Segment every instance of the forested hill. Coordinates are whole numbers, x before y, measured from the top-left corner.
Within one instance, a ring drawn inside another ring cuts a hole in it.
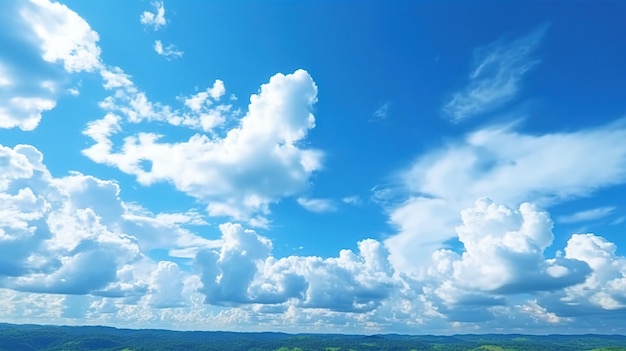
[[[325,351],[428,350],[489,350],[493,351],[534,350],[626,350],[626,336],[608,335],[551,335],[543,336],[490,334],[486,335],[424,336],[386,335],[341,335],[265,333],[205,332],[184,332],[160,330],[140,330],[118,329],[106,327],[78,327],[0,324],[0,351],[61,350],[113,350],[117,351],[162,350],[268,351]]]

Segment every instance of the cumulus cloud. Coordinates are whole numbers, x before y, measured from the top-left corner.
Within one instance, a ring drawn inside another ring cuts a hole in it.
[[[138,205],[121,201],[117,183],[77,173],[61,178],[54,178],[44,165],[41,153],[31,146],[0,147],[0,285],[11,290],[0,289],[0,315],[6,320],[27,322],[58,321],[140,326],[191,328],[199,323],[233,329],[249,324],[257,327],[296,331],[304,324],[317,326],[322,331],[338,328],[348,331],[363,330],[365,324],[372,332],[408,330],[418,327],[444,331],[457,322],[470,328],[478,321],[484,321],[485,328],[525,322],[525,327],[552,325],[568,328],[580,315],[624,309],[625,258],[617,255],[615,245],[594,234],[574,234],[564,250],[565,256],[545,257],[545,250],[553,243],[552,222],[547,213],[530,204],[512,208],[483,199],[461,213],[461,224],[456,230],[461,250],[441,249],[434,251],[429,268],[422,277],[408,276],[391,265],[389,252],[381,242],[370,239],[359,241],[357,250],[341,250],[336,257],[294,256],[274,257],[272,240],[236,223],[220,224],[221,239],[208,240],[189,231],[185,226],[204,227],[208,223],[194,210],[183,213],[153,213]],[[170,258],[156,261],[149,257],[154,250],[164,250]],[[10,313],[21,313],[21,306],[29,306],[29,311],[17,318]]]
[[[151,275],[150,280],[149,305],[158,308],[181,307],[183,299],[182,296],[184,288],[184,283],[182,279],[183,275],[176,263],[169,261],[161,261]]]
[[[51,110],[57,105],[54,99],[39,97],[27,97],[15,96],[5,100],[0,97],[0,128],[4,128],[8,129],[17,127],[25,131],[30,131],[35,129],[38,125],[42,117],[42,113]]]
[[[502,205],[498,205],[487,199],[477,201],[474,207],[462,211],[462,224],[456,230],[464,249],[461,255],[447,249],[435,251],[429,273],[438,277],[439,285],[434,291],[437,297],[445,301],[447,306],[496,305],[505,303],[502,296],[540,291],[558,290],[584,282],[592,269],[583,261],[568,257],[545,259],[544,250],[552,244],[553,237],[551,220],[547,213],[537,210],[532,204],[524,203],[516,211]]]
[[[225,86],[223,81],[218,79],[214,83],[212,87],[208,88],[204,91],[199,92],[189,97],[183,99],[185,106],[194,111],[201,111],[204,107],[209,106],[220,99],[226,92]]]
[[[154,8],[154,12],[146,11],[143,12],[140,17],[140,21],[146,28],[150,28],[156,31],[163,27],[168,23],[165,17],[165,9],[164,4],[161,0],[161,2],[153,2],[152,5]]]
[[[474,54],[474,61],[471,74],[469,76],[469,84],[462,90],[453,94],[451,98],[444,104],[442,111],[454,122],[459,122],[466,119],[492,110],[513,99],[518,93],[520,86],[520,82],[524,75],[536,65],[539,61],[531,57],[533,53],[537,48],[548,28],[544,26],[525,36],[509,42],[502,40],[476,50]]]
[[[30,4],[23,7],[21,14],[23,19],[33,31],[37,38],[42,53],[43,59],[49,62],[62,62],[67,72],[93,71],[101,67],[100,54],[100,49],[97,44],[99,36],[82,17],[64,5],[46,0],[32,0]]]
[[[271,241],[251,230],[245,230],[240,225],[228,223],[220,226],[223,236],[224,246],[218,251],[204,251],[199,253],[196,262],[202,273],[203,292],[207,303],[226,305],[254,304],[273,305],[287,303],[292,306],[303,308],[319,308],[347,312],[364,312],[373,310],[389,295],[394,286],[393,271],[388,260],[388,253],[380,242],[370,239],[359,242],[359,252],[355,253],[349,250],[342,250],[338,257],[325,259],[317,257],[293,256],[276,259],[271,255],[272,247]]]
[[[76,294],[92,292],[103,288],[115,278],[116,270],[126,260],[132,260],[139,252],[132,241],[124,236],[109,231],[101,225],[99,219],[91,208],[76,208],[66,196],[66,201],[61,201],[68,190],[62,187],[62,181],[52,179],[42,162],[42,155],[34,147],[21,145],[13,149],[2,147],[3,158],[7,159],[8,171],[3,180],[2,195],[5,199],[2,206],[2,240],[0,244],[3,260],[7,260],[2,271],[2,285],[18,290]]]
[[[592,274],[581,284],[568,288],[562,301],[571,306],[582,303],[600,308],[604,310],[626,310],[626,257],[616,255],[617,245],[593,234],[575,234],[570,238],[565,249],[565,257],[580,260],[587,263],[593,270]]]
[[[171,143],[160,141],[161,135],[146,132],[126,137],[119,152],[114,152],[110,136],[120,130],[122,122],[165,121],[177,125],[212,129],[227,118],[222,116],[229,111],[229,105],[208,105],[225,94],[223,83],[216,81],[206,96],[197,94],[183,100],[189,112],[174,111],[171,107],[150,102],[145,95],[128,82],[122,72],[109,72],[106,85],[120,87],[115,95],[104,100],[100,106],[109,112],[104,119],[90,123],[84,132],[97,143],[82,152],[95,162],[111,165],[126,173],[134,175],[141,184],[146,185],[166,181],[172,183],[177,189],[208,203],[207,210],[212,216],[227,216],[237,219],[254,220],[258,223],[265,223],[261,216],[269,212],[269,205],[283,197],[293,195],[305,189],[312,173],[321,168],[322,152],[299,146],[316,122],[311,110],[317,98],[317,88],[307,71],[299,70],[289,75],[277,74],[261,87],[260,92],[251,96],[248,111],[233,128],[222,135],[195,134],[186,141]]]
[[[154,45],[154,49],[157,54],[162,56],[166,58],[167,60],[171,60],[182,57],[184,53],[176,48],[173,44],[168,45],[164,47],[161,41],[162,40],[156,40]]]
[[[389,204],[390,222],[398,228],[398,234],[384,241],[392,253],[392,260],[401,270],[418,271],[427,264],[430,252],[442,247],[443,243],[454,237],[454,229],[460,222],[457,214],[464,208],[469,207],[477,198],[488,197],[499,203],[511,205],[529,201],[543,207],[575,198],[587,196],[599,189],[626,182],[626,149],[620,141],[626,136],[626,128],[622,120],[608,125],[566,133],[549,133],[541,135],[530,135],[514,131],[511,126],[485,128],[470,133],[462,140],[445,145],[418,158],[409,169],[401,173],[399,178],[404,185],[396,190],[405,193],[405,200],[397,204]]]
[[[64,5],[44,0],[36,0],[19,4],[19,20],[1,28],[14,33],[22,33],[30,42],[15,42],[16,46],[34,45],[39,53],[34,58],[31,50],[25,50],[27,56],[16,59],[10,55],[0,54],[0,128],[19,128],[25,131],[34,130],[38,125],[44,113],[53,109],[59,96],[63,94],[74,94],[76,91],[65,89],[68,73],[95,71],[101,67],[100,56],[100,49],[97,44],[99,38],[86,21]],[[48,69],[38,63],[41,59],[46,63],[61,63],[64,70],[61,72]]]
[[[127,296],[144,293],[150,287],[154,306],[172,304],[174,292],[164,290],[161,283],[164,275],[171,274],[173,268],[164,264],[158,265],[147,258],[152,249],[184,250],[191,247],[197,250],[219,246],[219,241],[205,240],[182,227],[187,223],[204,224],[194,212],[182,214],[135,215],[119,197],[119,186],[115,183],[76,173],[62,178],[53,177],[43,163],[43,155],[34,147],[27,145],[19,145],[14,148],[0,146],[0,259],[0,286],[18,291],[63,294],[88,294],[106,296]],[[145,220],[148,215],[153,221]]]

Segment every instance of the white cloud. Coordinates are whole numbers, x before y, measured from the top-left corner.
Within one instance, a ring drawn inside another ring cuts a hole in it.
[[[198,93],[187,98],[184,98],[184,104],[190,109],[195,112],[199,112],[206,106],[211,105],[214,101],[218,101],[226,92],[224,82],[218,79],[214,83],[212,87]]]
[[[112,89],[121,88],[126,88],[132,92],[136,92],[136,89],[134,87],[129,75],[125,74],[121,68],[117,67],[111,67],[113,68],[103,69],[99,72],[101,76],[104,81],[103,87],[108,90]]]
[[[499,128],[489,127],[470,133],[461,141],[451,143],[418,158],[408,170],[400,174],[406,199],[398,205],[390,204],[390,222],[398,228],[398,234],[384,241],[392,253],[392,260],[399,270],[420,271],[428,261],[429,253],[441,247],[444,242],[454,237],[454,227],[460,223],[456,214],[462,209],[471,205],[477,198],[488,197],[499,203],[510,205],[528,201],[545,206],[578,197],[588,196],[598,189],[626,182],[626,146],[621,142],[626,136],[626,128],[622,120],[609,125],[567,133],[552,133],[541,135],[528,135],[513,131],[511,127]]]
[[[308,211],[313,212],[319,213],[336,211],[337,208],[333,200],[329,199],[313,198],[307,198],[301,197],[297,199],[298,204],[299,204]]]
[[[436,276],[439,286],[435,288],[434,293],[449,306],[478,304],[493,305],[504,304],[503,295],[522,294],[538,291],[549,291],[558,290],[583,282],[591,271],[585,263],[579,260],[568,258],[559,258],[545,259],[544,250],[551,245],[553,239],[552,222],[546,212],[539,211],[532,205],[524,202],[517,211],[484,199],[477,202],[474,208],[467,209],[462,212],[463,224],[456,229],[459,241],[463,244],[464,251],[460,255],[450,250],[439,250],[434,252],[429,274]]]
[[[207,240],[188,231],[184,225],[207,225],[197,212],[153,214],[137,205],[122,202],[119,197],[120,189],[116,183],[76,173],[64,178],[53,178],[42,163],[42,155],[30,145],[13,148],[0,148],[0,284],[12,290],[0,290],[0,317],[7,321],[30,323],[103,324],[132,327],[189,328],[199,325],[221,326],[229,330],[239,330],[243,327],[292,331],[302,330],[361,332],[365,327],[373,332],[421,330],[447,332],[453,323],[465,331],[480,325],[485,332],[508,326],[544,328],[569,328],[593,311],[614,311],[623,307],[626,259],[617,255],[615,245],[596,235],[573,235],[565,249],[565,257],[545,258],[543,252],[552,242],[551,223],[548,215],[528,203],[513,209],[484,200],[462,213],[463,224],[457,228],[459,241],[465,246],[461,253],[437,249],[428,274],[416,280],[394,270],[389,260],[390,255],[382,243],[369,239],[359,242],[357,251],[341,250],[336,257],[291,256],[279,258],[272,256],[273,243],[268,239],[237,224],[227,223],[220,226],[222,237],[218,240]],[[196,272],[170,260],[154,261],[145,256],[156,249],[165,249],[173,259],[177,250],[187,253],[177,257],[194,258]]]
[[[236,219],[253,220],[257,223],[264,223],[263,215],[269,212],[269,205],[283,197],[293,195],[304,190],[312,173],[321,168],[321,151],[301,148],[300,144],[315,125],[315,120],[310,108],[316,102],[317,88],[307,71],[299,70],[289,75],[277,74],[270,79],[269,83],[262,85],[259,93],[251,96],[247,114],[238,121],[238,125],[228,131],[221,137],[196,134],[185,141],[173,143],[161,142],[159,134],[141,133],[126,137],[119,152],[112,152],[113,144],[108,137],[119,130],[121,121],[112,112],[120,113],[128,122],[138,123],[144,120],[164,120],[173,124],[211,127],[222,122],[221,115],[212,119],[206,119],[207,114],[202,107],[199,112],[181,113],[166,106],[151,103],[144,94],[131,87],[126,86],[117,91],[114,97],[107,98],[100,105],[111,113],[100,122],[92,122],[84,132],[97,143],[82,152],[94,161],[114,166],[126,173],[134,175],[141,184],[146,185],[164,181],[171,182],[177,189],[208,203],[207,211],[214,216],[229,216]],[[225,89],[217,81],[207,93],[214,98],[224,95]],[[230,111],[228,105],[219,105],[211,109],[215,114]],[[141,164],[146,161],[151,165],[146,168]],[[195,108],[195,103],[187,103]]]
[[[599,207],[574,213],[570,215],[562,216],[557,219],[560,223],[575,223],[579,222],[590,221],[600,219],[606,217],[610,215],[615,211],[616,207]]]
[[[601,237],[591,234],[575,234],[570,238],[565,249],[565,257],[580,260],[587,263],[593,271],[583,284],[570,287],[565,292],[565,296],[560,299],[571,307],[585,305],[606,310],[626,309],[626,257],[616,255],[617,246]]]
[[[387,118],[390,110],[391,104],[390,102],[383,103],[385,104],[380,105],[378,109],[374,112],[373,116],[373,120],[383,120]]]
[[[1,61],[0,64],[0,88],[4,88],[9,87],[14,84],[13,79],[10,74],[9,71]]]
[[[148,286],[154,306],[173,302],[173,292],[164,292],[158,281],[167,267],[158,266],[146,257],[153,249],[180,250],[191,250],[190,255],[200,250],[219,246],[220,242],[205,239],[184,229],[185,224],[204,225],[195,211],[181,214],[135,214],[119,197],[119,186],[115,183],[76,173],[62,178],[54,178],[42,163],[43,155],[34,147],[27,145],[18,145],[14,149],[0,146],[0,256],[0,286],[20,291],[65,294],[88,294],[104,296],[129,296],[146,293]]]
[[[74,89],[66,89],[65,85],[69,83],[68,73],[97,70],[101,67],[100,56],[100,49],[97,45],[98,36],[82,18],[64,5],[44,0],[35,0],[28,2],[20,2],[18,20],[5,28],[12,33],[21,33],[31,41],[21,44],[25,46],[34,45],[37,50],[28,49],[23,51],[33,56],[26,56],[19,59],[0,58],[0,128],[18,128],[25,131],[32,131],[37,127],[44,113],[53,109],[60,94],[71,94],[75,95],[79,92]],[[47,63],[62,63],[65,71],[62,77],[59,73],[31,63],[41,59]]]
[[[352,195],[354,196],[349,196],[342,198],[342,202],[343,202],[350,205],[360,205],[362,202],[361,198],[357,195]]]
[[[272,242],[250,230],[244,230],[240,225],[228,223],[220,226],[223,236],[224,246],[218,251],[205,251],[198,254],[197,263],[202,269],[202,291],[206,296],[206,303],[226,305],[255,304],[272,305],[279,309],[278,304],[286,303],[283,310],[289,305],[303,308],[324,309],[347,312],[364,312],[373,310],[388,296],[394,285],[392,277],[393,271],[388,261],[388,253],[380,242],[368,238],[358,243],[359,250],[358,255],[349,250],[342,250],[338,257],[325,259],[314,257],[291,256],[279,259],[271,256]]]
[[[150,280],[150,293],[148,298],[150,305],[158,308],[173,307],[179,307],[183,306],[182,302],[183,300],[182,296],[184,288],[184,283],[182,279],[183,275],[176,263],[169,261],[160,261],[156,270],[152,272]]]
[[[502,40],[476,50],[473,65],[473,69],[469,77],[469,85],[462,90],[453,94],[447,103],[442,108],[443,112],[454,122],[459,122],[466,119],[492,110],[513,99],[519,91],[520,82],[524,75],[539,62],[531,57],[541,41],[548,27],[541,27],[528,35],[510,42]]]
[[[80,95],[80,91],[76,88],[70,88],[67,90],[67,94],[68,93],[73,96],[77,96]]]
[[[156,31],[163,27],[168,23],[165,17],[165,9],[164,4],[161,0],[161,2],[156,2],[152,3],[154,8],[154,12],[146,11],[143,12],[140,17],[140,21],[145,27],[150,28]]]
[[[53,109],[56,105],[56,101],[52,99],[39,97],[20,97],[16,96],[4,101],[0,98],[0,102],[4,106],[0,106],[0,128],[4,128],[8,129],[17,127],[25,131],[32,131],[37,127],[42,117],[42,113]]]
[[[168,60],[171,60],[182,57],[184,53],[176,48],[173,44],[168,45],[165,48],[160,40],[156,40],[154,45],[154,49],[157,54],[163,56]]]
[[[43,54],[43,59],[49,62],[62,62],[67,72],[94,71],[101,66],[100,57],[100,49],[97,44],[99,37],[97,33],[91,29],[87,22],[77,14],[66,6],[58,3],[45,0],[31,0],[31,4],[25,5],[21,12],[22,19],[27,22],[39,41],[40,48]]]

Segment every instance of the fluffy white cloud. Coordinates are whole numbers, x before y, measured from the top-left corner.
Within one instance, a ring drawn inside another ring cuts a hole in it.
[[[188,251],[186,256],[191,259],[197,250],[219,246],[221,242],[204,239],[184,228],[186,224],[206,225],[196,212],[177,214],[152,214],[125,203],[119,197],[119,187],[116,183],[77,173],[61,178],[53,177],[42,162],[44,156],[30,145],[19,145],[14,148],[0,147],[0,286],[20,291],[65,294],[87,294],[107,296],[125,296],[140,295],[150,290],[152,306],[162,306],[173,303],[175,294],[170,290],[165,291],[162,285],[164,277],[170,277],[174,269],[166,264],[157,264],[148,258],[152,249]]]
[[[152,274],[150,281],[150,293],[148,298],[150,305],[158,308],[173,307],[178,307],[182,306],[182,295],[184,287],[183,276],[176,263],[169,261],[160,261],[157,268]]]
[[[31,0],[30,4],[24,6],[21,13],[23,19],[33,31],[37,38],[44,60],[51,62],[62,62],[67,72],[93,71],[101,67],[100,56],[100,49],[97,44],[99,37],[84,19],[64,5],[46,0]]]
[[[348,312],[364,312],[374,310],[390,293],[394,286],[393,271],[388,260],[388,253],[380,242],[369,239],[360,242],[358,255],[349,250],[342,250],[338,257],[325,259],[314,257],[293,256],[277,259],[271,256],[272,246],[270,241],[251,230],[244,230],[240,225],[228,223],[221,226],[224,244],[219,251],[204,251],[198,254],[197,264],[202,271],[202,291],[206,296],[206,303],[224,305],[257,304],[269,305],[279,311],[284,311],[290,306]]]
[[[584,282],[592,270],[584,261],[569,257],[545,259],[544,250],[551,245],[553,239],[552,228],[553,224],[547,213],[538,211],[532,204],[523,203],[517,211],[504,206],[495,204],[488,199],[478,200],[475,207],[462,211],[463,224],[457,227],[458,238],[464,249],[461,255],[448,249],[435,251],[429,274],[437,278],[432,290],[439,300],[444,301],[447,308],[465,308],[477,305],[502,305],[506,303],[504,297],[508,295],[525,294],[533,292],[558,290]]]
[[[182,57],[184,53],[176,48],[173,44],[168,45],[164,47],[161,41],[162,40],[156,40],[154,45],[154,49],[157,54],[163,56],[168,60],[170,60]]]
[[[0,128],[13,128],[17,127],[25,131],[30,131],[35,129],[40,122],[42,113],[53,109],[56,105],[56,101],[52,99],[39,97],[12,97],[7,100],[0,99]]]
[[[184,104],[190,109],[195,112],[199,112],[204,108],[211,105],[214,101],[218,101],[226,92],[224,82],[218,79],[214,82],[213,86],[207,89],[189,97],[184,98]]]
[[[20,2],[18,6],[19,10],[18,20],[0,29],[13,33],[20,33],[31,41],[27,42],[17,42],[13,45],[34,45],[39,53],[36,57],[25,56],[18,59],[9,55],[0,54],[0,128],[19,128],[25,131],[34,130],[38,125],[44,113],[54,108],[58,97],[63,94],[73,94],[72,90],[68,90],[64,87],[68,82],[67,73],[98,70],[101,66],[100,57],[100,49],[97,44],[98,36],[82,18],[64,5],[44,0],[34,0],[29,2]],[[62,63],[65,77],[61,77],[58,71],[50,70],[32,63],[42,59],[47,63]],[[33,50],[29,49],[26,55],[32,55]]]
[[[145,27],[150,28],[156,31],[167,24],[167,21],[165,17],[165,9],[164,4],[161,0],[161,2],[156,2],[152,3],[154,8],[154,12],[146,11],[143,12],[140,17],[140,21]]]
[[[462,141],[451,143],[418,158],[411,167],[399,175],[407,199],[398,205],[392,204],[389,209],[391,223],[398,227],[398,234],[384,241],[392,253],[392,260],[398,269],[405,271],[418,271],[427,265],[431,252],[442,247],[443,243],[455,236],[454,229],[460,222],[457,214],[464,208],[469,207],[477,198],[488,197],[499,203],[511,206],[527,201],[535,203],[542,207],[578,197],[588,196],[596,190],[626,181],[626,145],[620,141],[626,137],[624,120],[607,125],[568,133],[553,133],[541,135],[528,135],[514,131],[511,126],[486,128],[470,133]]]
[[[565,257],[580,260],[587,263],[594,271],[583,284],[571,287],[566,290],[566,294],[562,301],[571,304],[587,303],[605,310],[626,310],[626,258],[616,255],[616,245],[601,237],[591,234],[574,234],[569,241],[565,249]]]
[[[459,122],[463,120],[496,108],[511,100],[518,93],[520,81],[525,74],[539,62],[531,57],[533,51],[537,48],[543,37],[547,28],[541,27],[528,35],[508,43],[501,40],[485,47],[480,48],[475,51],[473,69],[469,77],[470,81],[467,87],[461,91],[453,94],[449,100],[443,107],[443,112],[451,118],[453,122]]]
[[[504,326],[542,329],[549,325],[564,331],[578,323],[581,315],[588,319],[599,311],[619,311],[624,309],[625,258],[617,255],[615,245],[598,236],[588,234],[571,236],[563,257],[545,258],[544,251],[552,242],[552,222],[546,213],[529,204],[522,204],[517,210],[482,199],[461,214],[462,224],[457,229],[461,250],[435,250],[428,272],[421,277],[410,277],[392,267],[387,249],[379,241],[368,239],[358,242],[358,251],[343,250],[335,257],[326,258],[306,256],[273,257],[271,240],[237,224],[227,223],[220,226],[222,238],[216,241],[203,239],[183,227],[190,225],[203,227],[207,224],[197,212],[155,214],[135,204],[125,203],[119,199],[119,186],[115,183],[76,173],[63,178],[53,178],[42,163],[42,155],[30,145],[0,149],[0,228],[0,284],[9,290],[0,290],[0,316],[9,321],[81,324],[114,324],[119,326],[191,328],[199,323],[234,330],[250,324],[250,328],[301,331],[303,325],[322,332],[340,329],[347,332],[369,330],[373,332],[423,330],[444,332],[455,325],[461,333],[471,331],[479,320],[483,331],[493,331]],[[171,258],[193,259],[195,271],[188,265],[168,260],[157,262],[146,257],[155,249],[167,249]]]
[[[301,148],[300,144],[315,125],[315,119],[311,111],[317,96],[317,88],[307,71],[299,70],[290,75],[277,74],[261,87],[260,92],[251,96],[247,114],[222,136],[195,134],[186,141],[173,143],[161,142],[159,134],[141,133],[126,137],[119,152],[114,152],[110,136],[120,130],[120,114],[127,121],[137,123],[146,120],[161,120],[177,125],[203,126],[207,128],[221,124],[224,119],[221,115],[229,110],[229,105],[206,106],[209,95],[214,101],[226,93],[222,83],[216,81],[213,87],[207,90],[207,97],[196,95],[184,100],[190,113],[175,111],[168,106],[152,103],[126,80],[127,76],[120,71],[107,73],[105,86],[120,87],[113,96],[104,100],[101,106],[110,112],[103,120],[92,122],[85,131],[97,143],[82,152],[96,162],[114,166],[126,173],[134,175],[141,184],[146,185],[164,181],[170,182],[179,190],[208,203],[208,212],[215,216],[229,216],[236,219],[251,219],[256,223],[265,223],[262,215],[268,213],[270,204],[285,196],[296,194],[306,188],[310,175],[321,167],[321,151]],[[211,113],[219,114],[211,118]]]

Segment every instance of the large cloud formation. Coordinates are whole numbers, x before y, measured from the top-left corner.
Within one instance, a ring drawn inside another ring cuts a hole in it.
[[[224,244],[219,252],[206,251],[198,254],[198,263],[202,270],[202,291],[206,296],[206,302],[214,304],[278,304],[288,302],[299,307],[312,308],[321,308],[346,312],[359,312],[373,310],[389,293],[393,286],[393,271],[388,260],[388,253],[380,242],[370,239],[364,240],[358,243],[359,250],[357,254],[349,250],[342,250],[337,258],[329,258],[293,256],[277,259],[271,256],[272,245],[270,241],[251,230],[244,230],[240,225],[228,223],[221,226]]]
[[[400,189],[395,189],[406,197],[398,204],[393,204],[388,207],[391,223],[398,228],[398,233],[385,242],[393,255],[394,264],[404,270],[418,271],[426,262],[422,259],[454,237],[454,228],[460,224],[458,213],[479,198],[488,197],[499,203],[514,206],[523,202],[533,202],[541,206],[547,206],[571,199],[588,196],[599,189],[624,183],[626,179],[626,144],[621,142],[626,136],[626,126],[623,119],[606,125],[572,132],[537,135],[525,134],[514,130],[514,125],[490,126],[468,133],[462,140],[449,143],[418,157],[409,168],[399,174]]]
[[[144,132],[126,137],[121,148],[112,144],[111,135],[120,132],[124,121],[137,123],[144,120],[165,121],[171,124],[203,129],[209,132],[226,122],[230,108],[228,104],[209,106],[225,93],[222,81],[216,81],[212,88],[185,99],[186,111],[174,111],[169,107],[151,103],[120,70],[103,71],[106,87],[118,90],[100,105],[109,112],[103,119],[92,122],[84,132],[97,143],[83,151],[85,155],[96,162],[114,166],[126,173],[134,175],[141,184],[148,185],[162,181],[170,182],[179,190],[208,203],[208,213],[214,216],[228,216],[240,220],[253,219],[252,223],[262,225],[265,219],[254,215],[267,214],[271,203],[304,190],[311,175],[321,167],[322,155],[320,151],[301,147],[300,143],[316,124],[311,110],[317,96],[317,87],[308,73],[302,69],[287,75],[277,74],[261,87],[260,92],[251,96],[247,114],[235,122],[236,126],[225,131],[223,136],[197,133],[186,141],[169,143],[159,140],[162,135]],[[113,152],[114,147],[122,151]]]
[[[0,222],[1,292],[7,303],[48,305],[47,313],[26,314],[18,319],[11,314],[17,307],[7,308],[0,315],[7,320],[18,321],[104,323],[129,326],[175,326],[189,328],[200,323],[210,323],[224,329],[237,329],[244,323],[254,323],[257,327],[296,331],[303,325],[343,327],[347,331],[361,330],[364,323],[373,331],[409,331],[418,327],[441,332],[453,327],[468,331],[480,324],[486,332],[499,326],[537,328],[551,324],[563,331],[583,325],[578,317],[618,318],[625,310],[626,259],[616,254],[616,245],[594,234],[576,234],[571,237],[561,255],[546,257],[545,250],[553,245],[552,221],[547,213],[527,202],[514,209],[484,198],[461,212],[456,236],[461,246],[458,250],[438,249],[431,254],[428,267],[420,277],[392,267],[390,253],[381,242],[370,239],[359,241],[357,251],[343,250],[335,257],[296,256],[274,257],[272,240],[236,223],[226,223],[219,226],[221,237],[208,240],[186,228],[206,225],[197,212],[153,214],[137,206],[123,202],[116,183],[77,173],[60,178],[53,177],[43,163],[42,154],[32,146],[19,145],[14,148],[0,147]],[[169,257],[157,259],[154,253],[164,249]]]

